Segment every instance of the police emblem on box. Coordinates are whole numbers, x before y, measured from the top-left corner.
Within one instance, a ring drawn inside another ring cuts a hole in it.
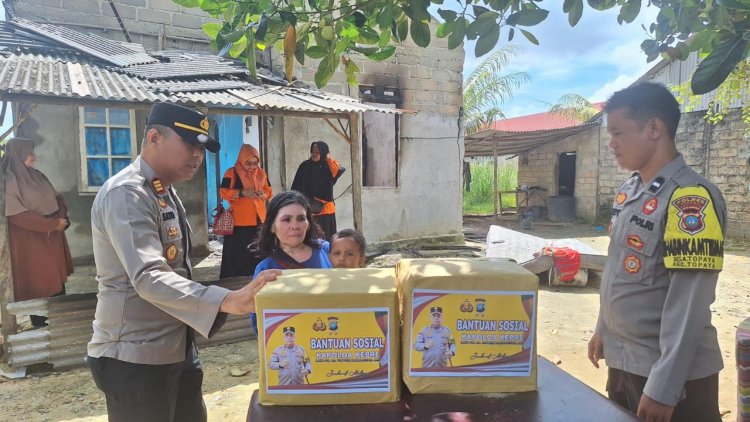
[[[317,318],[316,322],[313,324],[312,329],[315,331],[325,331],[327,327],[326,326],[326,325],[322,320],[321,318]]]
[[[328,317],[329,324],[328,324],[331,331],[335,331],[339,328],[338,323],[338,317],[332,316],[330,317]]]

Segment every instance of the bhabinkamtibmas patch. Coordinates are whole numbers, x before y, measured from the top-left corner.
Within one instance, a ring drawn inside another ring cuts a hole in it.
[[[669,204],[664,237],[665,247],[664,264],[667,269],[688,269],[721,270],[723,266],[723,256],[724,240],[721,225],[712,200],[708,190],[701,186],[680,187],[673,192]]]

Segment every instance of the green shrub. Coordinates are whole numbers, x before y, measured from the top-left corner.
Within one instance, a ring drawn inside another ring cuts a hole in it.
[[[491,214],[493,211],[493,164],[492,160],[472,160],[470,168],[472,177],[471,188],[470,193],[464,190],[463,211],[466,214]],[[518,184],[518,173],[517,160],[507,160],[499,157],[498,164],[498,191],[504,191],[515,190]],[[516,199],[515,195],[503,195],[503,207],[516,207]]]

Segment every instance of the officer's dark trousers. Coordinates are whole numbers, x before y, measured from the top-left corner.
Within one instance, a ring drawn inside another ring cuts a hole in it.
[[[180,363],[161,365],[136,364],[109,358],[86,358],[98,388],[105,393],[109,420],[113,422],[160,422],[207,421],[206,408],[202,398],[202,390],[203,370],[194,344],[189,349],[186,359]]]
[[[686,397],[676,405],[671,420],[673,422],[722,422],[718,406],[718,373],[708,377],[685,382],[685,389]],[[609,367],[607,389],[609,398],[632,412],[637,413],[639,403],[647,378]]]

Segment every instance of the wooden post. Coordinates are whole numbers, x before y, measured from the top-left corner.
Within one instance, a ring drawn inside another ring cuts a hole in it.
[[[497,180],[498,176],[498,164],[497,149],[496,140],[492,138],[493,154],[493,189],[494,209],[493,214],[494,218],[498,218],[498,184]]]
[[[5,177],[2,171],[0,171],[0,209],[3,213],[0,217],[0,316],[2,323],[2,329],[1,331],[4,342],[4,346],[8,344],[7,337],[11,334],[16,334],[17,331],[15,315],[7,313],[7,305],[14,301],[14,293],[12,281],[12,272],[10,260],[10,252],[8,240],[8,235],[7,218],[4,216],[5,212]],[[8,355],[6,348],[4,356],[5,361],[7,361]]]
[[[352,200],[353,210],[354,228],[359,231],[364,233],[363,226],[362,203],[362,170],[361,149],[359,117],[359,113],[349,113],[350,129],[350,137],[351,141],[350,145],[352,173]]]

